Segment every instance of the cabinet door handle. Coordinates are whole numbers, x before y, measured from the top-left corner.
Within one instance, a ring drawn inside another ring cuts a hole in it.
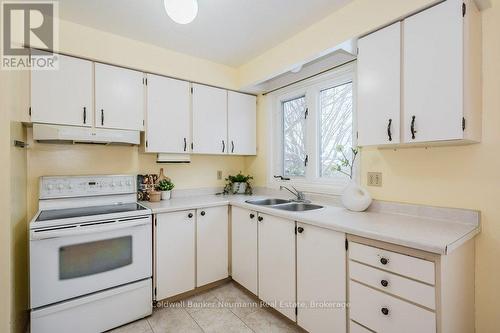
[[[83,124],[86,124],[86,107],[83,107]]]
[[[250,219],[252,219],[256,216],[255,215],[251,213],[252,214],[249,214]]]
[[[380,259],[381,264],[383,265],[387,265],[389,261],[387,258],[383,257]]]
[[[388,140],[391,141],[392,141],[392,136],[391,129],[392,119],[389,119],[389,120],[387,128]]]
[[[381,284],[383,287],[387,287],[388,285],[388,281],[386,280],[381,280]]]
[[[200,215],[203,216],[207,215],[206,214],[206,212],[205,211],[201,211]]]
[[[298,227],[297,230],[298,233],[303,233],[304,229],[303,227]]]
[[[382,315],[383,314],[387,316],[389,313],[389,309],[385,307],[381,308]]]
[[[190,212],[188,215],[188,218],[192,218],[193,216],[192,212],[191,214]]]
[[[231,153],[234,153],[234,147],[235,149],[234,141],[231,141],[232,149]]]
[[[225,140],[222,140],[222,152],[225,152]]]
[[[104,124],[104,111],[105,110],[101,109],[101,126],[105,125]]]
[[[411,129],[412,139],[415,139],[415,132],[416,134],[415,127],[415,122],[416,116],[412,116],[411,127],[410,127]]]
[[[186,152],[187,148],[187,139],[186,138],[182,139],[184,140],[184,152]]]
[[[258,219],[259,222],[262,222],[264,218],[261,216],[259,216]]]

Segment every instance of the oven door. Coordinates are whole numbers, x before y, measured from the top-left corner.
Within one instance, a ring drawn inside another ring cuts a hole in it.
[[[30,270],[31,308],[34,309],[39,307],[147,278],[152,277],[152,228],[150,215],[133,218],[104,221],[82,224],[30,230]]]

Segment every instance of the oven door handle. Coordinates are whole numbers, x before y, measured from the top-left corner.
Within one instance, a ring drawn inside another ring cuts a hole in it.
[[[91,225],[64,226],[59,228],[49,228],[50,230],[45,229],[31,230],[30,233],[30,239],[31,241],[72,236],[80,236],[80,235],[112,231],[128,228],[133,228],[151,224],[151,219],[147,217],[145,218],[141,218],[134,221],[130,219],[124,221],[120,220],[113,222]]]

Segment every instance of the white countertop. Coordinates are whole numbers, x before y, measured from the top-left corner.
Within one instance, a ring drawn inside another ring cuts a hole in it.
[[[352,212],[342,207],[326,205],[322,209],[303,212],[291,212],[268,207],[249,204],[244,201],[248,200],[267,197],[269,196],[221,195],[203,195],[199,196],[182,197],[154,203],[150,202],[142,202],[140,203],[151,209],[153,213],[161,213],[225,205],[231,205],[256,211],[271,215],[354,235],[395,244],[439,254],[447,254],[480,232],[479,224],[474,224],[396,214],[373,212]]]

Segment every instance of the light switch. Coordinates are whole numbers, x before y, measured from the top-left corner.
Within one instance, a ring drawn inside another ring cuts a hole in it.
[[[382,185],[382,173],[380,172],[368,172],[368,176],[367,182],[368,186],[376,186],[381,187]]]

